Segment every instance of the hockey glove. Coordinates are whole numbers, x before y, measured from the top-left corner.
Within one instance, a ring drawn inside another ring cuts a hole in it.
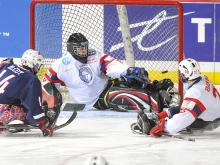
[[[13,58],[5,58],[7,59],[3,59],[1,63],[9,63],[13,64],[14,63]]]
[[[43,136],[52,136],[53,134],[53,129],[50,124],[48,119],[46,117],[42,117],[44,118],[41,118],[37,120],[37,124],[38,124],[40,129],[42,132]]]
[[[164,118],[160,120],[160,123],[155,126],[150,130],[150,134],[151,136],[156,137],[161,136],[164,132],[165,119]]]
[[[167,90],[169,88],[173,88],[174,87],[174,83],[169,79],[162,79],[164,80],[159,80],[161,81],[154,80],[154,82],[153,82],[156,89],[159,90]]]

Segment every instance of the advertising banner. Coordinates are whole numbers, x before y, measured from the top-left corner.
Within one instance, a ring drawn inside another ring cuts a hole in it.
[[[29,47],[29,10],[30,0],[21,1],[19,0],[1,0],[0,3],[0,56],[3,57],[10,57],[19,58],[23,52],[23,51]]]

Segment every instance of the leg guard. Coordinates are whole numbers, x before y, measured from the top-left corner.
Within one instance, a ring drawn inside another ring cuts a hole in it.
[[[145,90],[141,89],[135,89],[124,87],[118,87],[112,86],[104,96],[104,102],[106,107],[114,109],[120,111],[132,111],[143,110],[147,112],[151,112],[152,110],[156,112],[158,112],[158,107],[157,103]]]

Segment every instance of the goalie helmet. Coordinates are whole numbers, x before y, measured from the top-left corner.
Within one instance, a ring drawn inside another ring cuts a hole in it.
[[[199,77],[201,77],[200,68],[198,62],[196,60],[189,58],[186,59],[180,62],[179,67],[179,73],[181,78],[183,82],[187,82],[189,80],[193,80]]]
[[[88,47],[89,43],[85,36],[80,33],[73,33],[69,38],[67,42],[67,50],[74,58],[82,63],[87,63],[88,51]]]
[[[42,67],[44,58],[43,57],[40,53],[40,52],[37,51],[32,49],[27,49],[29,50],[26,50],[23,54],[21,58],[21,62],[22,66],[29,68],[36,74],[40,69]]]

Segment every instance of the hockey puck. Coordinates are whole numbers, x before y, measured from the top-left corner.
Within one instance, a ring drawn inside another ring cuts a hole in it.
[[[168,70],[163,70],[165,71],[161,71],[162,74],[168,73]]]

